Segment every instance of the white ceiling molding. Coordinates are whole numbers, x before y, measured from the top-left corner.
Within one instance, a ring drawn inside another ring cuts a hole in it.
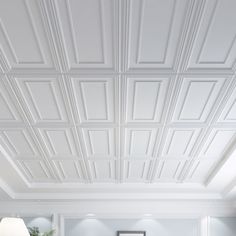
[[[11,199],[15,199],[15,194],[13,190],[1,179],[0,180],[0,189],[8,195]]]
[[[96,0],[90,1],[76,0],[24,0],[13,3],[0,0],[0,158],[1,188],[11,199],[49,199],[117,199],[217,199],[232,201],[236,198],[236,173],[233,168],[235,161],[236,123],[236,30],[234,26],[236,4],[235,0],[222,1],[214,0],[169,0],[164,2],[160,0]]]
[[[92,201],[74,201],[70,202],[64,201],[65,202],[59,201],[47,202],[43,201],[39,202],[29,202],[22,201],[18,202],[4,201],[0,202],[0,215],[7,215],[16,213],[21,216],[34,215],[48,215],[52,213],[56,214],[60,218],[86,218],[87,213],[93,213],[97,219],[116,219],[121,218],[126,219],[131,218],[135,219],[140,218],[144,218],[144,214],[148,213],[152,215],[151,218],[186,218],[198,218],[207,216],[226,217],[235,216],[235,209],[232,203],[230,203],[219,201],[176,201],[162,201],[148,200],[150,201],[143,200],[131,201],[133,200],[121,201],[114,200],[108,201]]]

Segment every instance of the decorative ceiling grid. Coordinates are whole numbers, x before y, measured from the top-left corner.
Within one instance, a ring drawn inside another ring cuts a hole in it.
[[[0,0],[0,150],[5,157],[21,175],[23,180],[29,187],[51,183],[129,183],[181,183],[206,184],[214,171],[220,167],[227,153],[236,142],[236,83],[235,76],[236,54],[235,1],[201,0],[123,0],[34,0],[8,1]]]

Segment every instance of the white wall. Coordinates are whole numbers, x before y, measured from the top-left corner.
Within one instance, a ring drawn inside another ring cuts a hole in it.
[[[209,236],[235,236],[236,234],[236,218],[210,218],[209,229]]]
[[[77,230],[82,230],[81,225],[81,218],[87,224],[83,223],[84,231],[89,232],[90,229],[103,225],[102,232],[103,236],[110,235],[115,235],[116,230],[125,229],[142,229],[147,231],[147,236],[157,235],[158,236],[176,236],[177,233],[182,236],[188,234],[188,236],[196,236],[196,231],[198,236],[236,236],[235,232],[236,218],[228,218],[236,216],[236,206],[229,202],[215,201],[159,201],[143,200],[135,201],[131,200],[123,201],[116,200],[93,201],[88,200],[84,201],[70,201],[66,202],[56,201],[49,202],[35,201],[23,201],[19,202],[11,201],[0,201],[0,218],[6,216],[20,216],[24,218],[28,226],[39,226],[42,232],[50,227],[57,230],[56,236],[91,236],[76,232],[69,232],[73,227]],[[97,220],[93,219],[93,225],[87,223],[89,219],[85,220],[88,213],[92,213],[96,215]],[[134,219],[142,219],[145,213],[152,214],[152,219],[163,219],[161,220],[153,220],[149,219],[149,226],[147,221]],[[197,227],[194,222],[199,222],[198,233],[196,229]],[[103,221],[110,218],[110,223]],[[183,230],[189,230],[187,233]],[[191,231],[192,227],[195,228]],[[174,221],[169,219],[175,219]]]
[[[119,230],[137,230],[146,231],[146,236],[236,236],[236,217],[208,217],[207,220],[202,219],[207,225],[207,230],[201,230],[200,218],[192,219],[128,219],[104,219],[86,218],[82,219],[79,217],[71,217],[67,218],[61,217],[61,221],[59,221],[60,215],[54,214],[52,217],[48,216],[22,216],[25,222],[28,227],[39,227],[41,232],[49,231],[51,229],[57,229],[55,236],[116,236],[116,232]]]
[[[109,236],[116,236],[116,232],[119,230],[123,230],[145,231],[147,236],[197,236],[199,231],[199,220],[190,220],[184,219],[180,220],[168,219],[163,220],[145,219],[136,220],[126,219],[120,220],[122,219],[114,219],[110,220],[106,219],[85,219],[81,220],[75,219],[66,219],[64,223],[65,236]]]

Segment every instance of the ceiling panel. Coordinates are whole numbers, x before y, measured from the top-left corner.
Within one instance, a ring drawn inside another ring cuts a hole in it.
[[[50,159],[68,159],[81,158],[81,154],[78,150],[73,130],[70,128],[39,128],[38,130],[40,134],[42,140],[45,146],[45,152],[46,150]]]
[[[54,162],[53,160],[56,170],[58,171],[60,178],[62,182],[85,182],[84,167],[84,165],[82,161],[68,160],[55,160]]]
[[[148,72],[161,70],[174,71],[178,52],[178,47],[181,41],[181,36],[184,29],[186,17],[186,12],[189,6],[188,1],[184,0],[180,1],[168,0],[164,2],[160,0],[151,0],[147,1],[137,0],[129,0],[127,4],[126,14],[128,19],[127,29],[127,61],[126,70],[133,71],[143,71]]]
[[[83,128],[82,133],[83,131],[84,143],[85,141],[86,154],[88,158],[114,158],[116,155],[115,133],[115,130],[111,128]]]
[[[208,160],[210,159],[202,161],[198,160],[194,161],[190,168],[189,169],[186,179],[186,181],[193,182],[201,182],[206,183],[209,176],[210,177],[211,172],[214,168],[216,164],[216,161],[214,160]]]
[[[201,15],[196,32],[190,58],[187,66],[187,70],[193,70],[197,71],[205,69],[211,71],[222,69],[222,71],[229,72],[234,71],[236,56],[236,31],[235,26],[231,28],[232,22],[235,22],[236,18],[234,11],[236,4],[234,0],[225,1],[211,0],[206,0],[201,13]]]
[[[192,152],[196,142],[201,130],[200,128],[194,128],[196,129],[190,128],[172,128],[168,129],[167,134],[161,156],[168,158],[172,158],[176,159],[181,158],[189,158],[192,156]]]
[[[205,158],[217,158],[217,159],[221,158],[223,153],[228,149],[235,139],[236,131],[236,129],[228,128],[213,128],[209,133],[209,134],[205,139],[204,143],[199,154],[200,157]]]
[[[72,77],[72,88],[75,101],[75,105],[77,110],[77,113],[81,123],[110,122],[115,122],[115,78],[109,78],[105,77],[99,78],[93,77],[95,78],[87,77],[78,78]]]
[[[97,161],[91,160],[89,162],[89,166],[92,178],[92,181],[97,182],[116,182],[117,174],[117,161],[111,160],[101,160]]]
[[[114,26],[116,19],[115,11],[116,4],[114,0],[90,0],[85,2],[82,0],[74,0],[70,1],[66,0],[60,0],[57,2],[58,6],[58,11],[60,24],[63,36],[67,62],[69,68],[67,69],[74,71],[74,70],[81,71],[79,70],[99,69],[110,70],[115,69],[115,50],[113,50],[115,46],[116,33],[116,29]]]
[[[5,63],[5,67],[15,71],[27,70],[28,69],[33,70],[40,69],[49,70],[56,69],[55,66],[52,55],[52,50],[50,46],[48,35],[42,17],[40,13],[40,7],[38,1],[33,1],[21,0],[19,1],[0,1],[0,31],[1,51]]]
[[[154,179],[154,182],[179,182],[180,180],[180,176],[184,168],[187,163],[187,161],[175,160],[159,160],[157,164],[156,171]]]
[[[40,154],[36,144],[30,133],[27,129],[23,128],[1,128],[0,131],[0,139],[1,145],[7,152],[10,156],[11,157],[15,159],[31,159],[39,158]]]
[[[234,88],[233,92],[227,101],[227,103],[222,106],[223,108],[222,112],[219,117],[218,122],[231,123],[235,123],[236,121],[236,89]]]
[[[124,143],[124,157],[126,157],[134,159],[147,158],[154,158],[155,145],[157,137],[158,132],[157,129],[147,128],[126,128],[124,132],[125,132]]]
[[[179,91],[175,109],[172,121],[175,122],[206,122],[214,107],[217,103],[217,101],[220,97],[220,92],[226,80],[225,78],[183,78],[183,81],[181,85],[180,91]]]
[[[166,100],[166,95],[167,91],[171,78],[161,78],[145,77],[141,78],[133,77],[128,77],[125,82],[126,99],[125,103],[126,111],[125,118],[125,122],[133,122],[131,123],[140,122],[154,122],[161,123],[162,113]]]
[[[26,160],[22,161],[18,161],[18,165],[26,175],[30,183],[31,182],[40,182],[55,182],[55,180],[53,176],[51,174],[45,162],[44,161],[32,160]]]
[[[56,1],[18,0],[0,1],[0,156],[11,168],[7,170],[0,164],[0,170],[3,180],[17,197],[24,196],[30,198],[36,193],[45,194],[45,198],[53,193],[74,194],[77,190],[80,194],[95,191],[102,193],[109,186],[117,187],[117,191],[130,191],[127,186],[140,187],[142,193],[145,188],[176,193],[182,187],[186,191],[212,193],[220,195],[233,186],[235,182],[216,177],[232,157],[236,142],[236,73],[235,12],[236,4],[234,0],[223,1],[213,0],[126,0],[122,1],[108,0],[60,0]],[[210,183],[218,180],[221,185]]]
[[[16,107],[16,103],[15,105],[14,102],[11,98],[9,94],[6,90],[4,86],[2,81],[0,79],[0,111],[1,109],[0,116],[0,122],[1,124],[8,123],[22,123],[22,119]]]
[[[148,182],[149,180],[149,174],[153,163],[152,161],[142,160],[124,160],[123,163],[123,177],[122,179],[126,182]]]
[[[26,110],[27,108],[27,112],[32,118],[34,123],[39,124],[50,122],[54,123],[58,122],[59,123],[68,122],[68,114],[66,111],[65,100],[63,97],[62,92],[60,88],[60,78],[48,78],[44,76],[43,78],[37,77],[33,78],[28,76],[25,77],[16,77],[12,79],[14,88],[21,95],[20,99],[23,99]]]

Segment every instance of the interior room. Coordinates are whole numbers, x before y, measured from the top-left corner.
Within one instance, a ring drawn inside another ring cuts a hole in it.
[[[236,227],[236,13],[236,0],[0,0],[0,232],[1,236],[236,236]]]

